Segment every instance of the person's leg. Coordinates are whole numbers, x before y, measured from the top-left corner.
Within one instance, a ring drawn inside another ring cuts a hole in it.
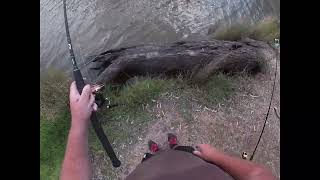
[[[179,146],[177,142],[177,138],[174,134],[170,133],[168,135],[168,142],[171,149],[176,150],[183,151],[191,153],[195,150],[193,147],[189,146]]]
[[[153,153],[155,153],[159,151],[159,146],[154,141],[150,140],[149,140],[148,144],[149,150]],[[150,153],[145,153],[141,162],[141,163],[150,158],[155,155]]]

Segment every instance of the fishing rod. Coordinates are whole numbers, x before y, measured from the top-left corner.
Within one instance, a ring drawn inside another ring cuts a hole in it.
[[[261,139],[265,129],[266,123],[268,119],[270,111],[273,98],[274,94],[275,86],[277,75],[278,62],[277,64],[279,54],[277,48],[276,50],[275,48],[276,54],[276,59],[275,64],[276,62],[274,77],[273,85],[271,95],[269,104],[266,116],[265,117],[264,123],[259,137],[253,152],[252,153],[249,160],[252,161],[256,151]],[[243,151],[242,156],[243,159],[247,159],[247,153]],[[278,45],[279,47],[279,40],[275,38],[276,49]]]
[[[110,159],[112,163],[113,167],[118,167],[122,164],[121,163],[117,157],[107,137],[104,132],[95,112],[92,112],[90,119],[95,132],[104,148]],[[76,62],[72,45],[71,40],[68,23],[66,5],[66,0],[63,0],[64,14],[65,26],[67,39],[69,52],[70,54],[70,58],[72,62],[73,68],[73,74],[76,84],[78,90],[81,95],[83,89],[85,85],[85,83],[81,73],[78,67]]]

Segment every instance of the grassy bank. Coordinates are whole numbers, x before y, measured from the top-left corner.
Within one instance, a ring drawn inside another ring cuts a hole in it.
[[[194,96],[198,97],[207,103],[218,103],[223,101],[231,96],[233,91],[233,82],[231,77],[221,74],[212,77],[205,85],[201,86],[190,84],[188,80],[180,78],[173,78],[169,79],[157,77],[153,78],[149,77],[143,77],[135,78],[125,85],[121,86],[109,86],[105,88],[104,96],[109,98],[112,104],[117,104],[119,105],[108,110],[105,106],[100,109],[98,115],[106,133],[116,149],[120,149],[120,144],[131,144],[135,142],[137,138],[145,129],[145,125],[153,119],[150,111],[149,113],[146,107],[153,106],[156,100],[161,94],[171,92],[179,94],[184,98]],[[40,173],[41,179],[57,179],[59,174],[64,153],[70,121],[70,115],[68,109],[68,90],[70,81],[61,74],[56,72],[43,79],[40,83],[40,110],[41,114],[40,125]],[[90,133],[90,149],[97,155],[105,156],[104,151],[91,128]],[[188,117],[188,106],[180,108],[186,111],[184,114]]]
[[[57,72],[59,71],[50,70],[47,74],[42,77],[40,81],[40,179],[47,179],[51,180],[58,179],[61,165],[65,149],[66,144],[67,134],[70,124],[70,114],[68,110],[68,93],[69,85],[70,81],[66,78],[64,74]]]
[[[161,95],[171,93],[179,97],[177,105],[181,115],[188,122],[193,123],[192,108],[190,104],[190,99],[196,99],[201,104],[208,107],[223,103],[235,94],[238,75],[232,76],[228,76],[224,74],[216,74],[211,77],[203,84],[193,84],[187,79],[179,77],[174,78],[156,77],[137,77],[130,80],[127,84],[120,86],[107,86],[103,94],[110,99],[111,104],[118,104],[109,110],[105,105],[98,111],[98,116],[106,133],[116,152],[120,153],[128,146],[135,143],[139,138],[143,138],[143,134],[146,130],[146,125],[153,120],[153,115],[149,108],[155,106],[157,100]],[[66,145],[67,137],[70,124],[70,116],[68,104],[69,86],[71,82],[64,74],[54,70],[50,70],[47,75],[42,77],[40,83],[40,179],[58,179]],[[267,19],[254,26],[239,25],[234,25],[227,27],[220,27],[210,35],[215,39],[232,40],[239,40],[242,38],[247,37],[268,42],[273,42],[274,38],[280,38],[279,25],[275,19]],[[105,153],[91,127],[89,140],[90,150],[99,159],[108,159]],[[107,169],[111,168],[110,162],[106,160],[104,167]],[[114,173],[106,170],[104,173]]]
[[[280,38],[280,24],[279,24],[277,19],[272,17],[267,17],[258,23],[253,25],[246,23],[240,23],[229,25],[224,25],[222,24],[218,26],[220,27],[215,28],[209,32],[210,37],[214,39],[223,40],[237,41],[247,37],[257,40],[268,42],[273,42],[275,38]]]
[[[145,107],[150,106],[154,103],[153,100],[157,98],[161,93],[173,87],[175,81],[156,78],[145,77],[147,78],[136,78],[131,80],[130,84],[115,87],[109,86],[105,89],[104,95],[110,100],[111,104],[117,104],[117,106],[109,109],[104,106],[99,111],[99,116],[103,125],[103,126],[109,137],[111,142],[113,142],[116,147],[120,143],[134,143],[131,141],[134,141],[136,132],[140,132],[142,127],[151,120],[151,116]],[[103,151],[102,147],[98,141],[94,140],[91,144],[91,149],[98,153],[104,152]],[[94,135],[91,136],[94,138]]]
[[[49,120],[44,116],[41,117],[40,122],[40,179],[47,179],[51,180],[58,179],[61,165],[64,154],[66,143],[67,135],[70,123],[69,122],[70,116],[68,112],[61,111],[61,114],[54,118]]]

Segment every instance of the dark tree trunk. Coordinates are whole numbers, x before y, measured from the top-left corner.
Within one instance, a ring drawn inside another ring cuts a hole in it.
[[[210,41],[190,42],[179,42],[171,44],[159,46],[153,45],[144,45],[115,49],[109,50],[101,54],[92,61],[89,67],[96,77],[95,83],[109,83],[118,79],[124,75],[128,77],[137,75],[158,74],[170,74],[183,71],[186,72],[190,72],[191,77],[197,81],[205,81],[211,74],[218,72],[236,73],[245,71],[251,73],[256,73],[260,71],[263,64],[271,58],[275,56],[275,52],[271,46],[263,42],[247,39],[240,42],[214,40]]]

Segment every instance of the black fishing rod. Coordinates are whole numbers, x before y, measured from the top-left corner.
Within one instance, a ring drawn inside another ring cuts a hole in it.
[[[91,122],[94,129],[100,141],[112,162],[113,167],[118,167],[122,164],[121,163],[114,152],[114,151],[106,135],[105,134],[101,125],[97,118],[96,112],[92,112],[91,118]],[[66,33],[68,45],[70,56],[71,62],[72,60],[73,70],[73,74],[76,84],[78,90],[81,95],[83,89],[85,85],[82,75],[77,65],[74,54],[70,36],[68,22],[66,8],[66,0],[63,0],[64,12],[64,16]]]
[[[275,48],[276,55],[275,64],[276,62],[274,76],[273,86],[272,88],[270,100],[266,116],[265,115],[265,120],[259,137],[253,152],[249,160],[252,161],[256,151],[261,139],[265,129],[266,123],[268,119],[271,107],[274,94],[275,89],[275,85],[277,77],[277,73],[278,63],[277,63],[279,56],[278,50],[276,49]],[[278,44],[277,40],[275,38],[276,44],[276,45]]]

